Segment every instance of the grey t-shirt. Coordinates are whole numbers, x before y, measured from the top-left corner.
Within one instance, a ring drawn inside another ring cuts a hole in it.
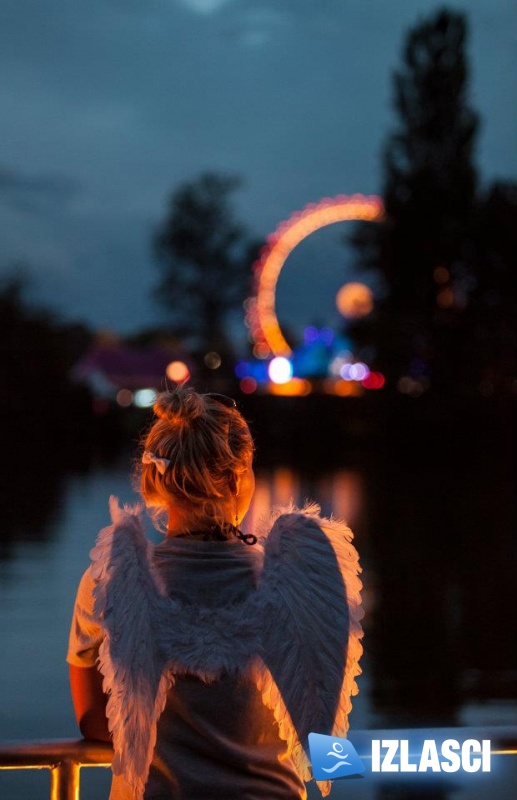
[[[245,676],[225,676],[208,685],[194,675],[176,676],[158,725],[157,742],[145,793],[145,800],[246,800],[306,800],[305,786],[294,769],[285,742],[280,737],[273,713],[265,707],[254,683]],[[256,552],[239,542],[209,542],[186,539],[168,539],[154,549],[154,563],[174,596],[186,602],[210,603],[215,599],[228,603],[239,602],[255,584],[258,563]],[[103,633],[93,613],[93,579],[88,568],[80,582],[73,615],[67,661],[77,666],[90,667],[95,665]],[[115,775],[109,800],[130,800],[132,793],[121,777]]]

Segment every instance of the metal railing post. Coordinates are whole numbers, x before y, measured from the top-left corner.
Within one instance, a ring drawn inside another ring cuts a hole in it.
[[[79,800],[79,774],[80,768],[78,764],[71,761],[64,761],[50,768],[50,800]]]

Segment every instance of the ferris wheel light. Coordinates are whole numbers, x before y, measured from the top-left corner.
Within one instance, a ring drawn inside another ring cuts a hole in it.
[[[377,222],[383,218],[383,204],[381,198],[374,196],[364,196],[356,194],[350,197],[342,195],[335,198],[325,198],[318,203],[310,203],[303,209],[292,214],[290,218],[279,225],[274,233],[269,236],[257,262],[253,265],[255,290],[246,308],[246,320],[254,343],[265,345],[276,357],[288,357],[291,353],[291,349],[282,332],[275,311],[275,296],[278,277],[287,258],[294,248],[304,239],[320,228],[339,222],[360,220]]]
[[[283,384],[288,382],[292,378],[293,372],[293,368],[291,363],[287,358],[279,356],[275,358],[270,362],[268,372],[271,381],[276,384]]]

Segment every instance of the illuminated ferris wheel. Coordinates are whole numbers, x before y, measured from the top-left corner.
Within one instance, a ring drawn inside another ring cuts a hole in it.
[[[281,223],[268,238],[259,258],[254,265],[254,292],[245,302],[246,324],[250,331],[250,337],[255,344],[254,353],[261,358],[272,356],[290,356],[291,349],[282,333],[275,310],[275,299],[277,282],[282,268],[288,256],[300,242],[319,229],[332,224],[345,221],[380,221],[385,213],[381,198],[377,196],[365,196],[357,194],[352,196],[338,196],[334,198],[326,198],[315,204],[309,204],[300,211],[293,213],[289,219]]]

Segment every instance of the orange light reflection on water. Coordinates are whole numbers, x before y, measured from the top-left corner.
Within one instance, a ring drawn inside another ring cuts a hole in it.
[[[308,380],[297,378],[292,378],[284,383],[278,384],[272,382],[268,384],[268,393],[279,396],[305,396],[311,393],[312,388],[310,383]]]
[[[322,477],[309,487],[294,470],[280,465],[271,475],[257,476],[255,494],[244,525],[247,531],[254,531],[261,521],[268,518],[275,507],[286,507],[292,502],[298,507],[302,507],[307,502],[314,502],[321,506],[323,515],[330,515],[343,520],[353,529],[360,523],[364,507],[364,496],[362,479],[359,474],[348,470],[344,470]]]

